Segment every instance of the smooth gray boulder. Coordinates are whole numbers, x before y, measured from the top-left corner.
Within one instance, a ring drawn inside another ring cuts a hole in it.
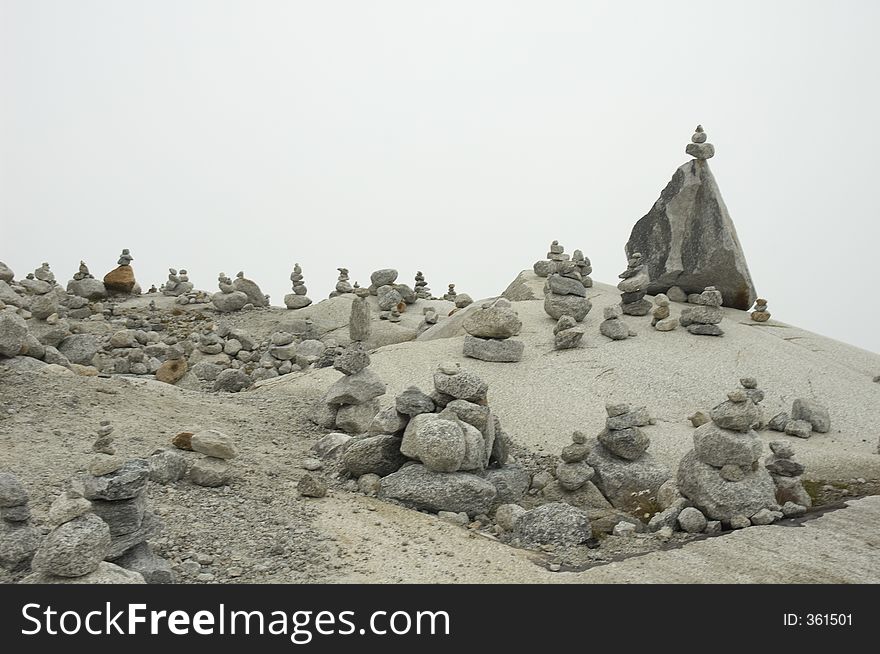
[[[382,477],[397,471],[407,459],[400,452],[401,438],[393,435],[380,435],[352,441],[342,455],[341,462],[344,469],[355,477],[372,473]]]
[[[524,352],[524,342],[511,339],[485,338],[477,337],[467,333],[464,338],[463,351],[464,356],[488,362],[517,362],[521,360]]]
[[[488,513],[492,508],[497,492],[495,487],[492,483],[473,474],[459,472],[451,473],[432,472],[420,464],[406,466],[381,480],[379,498],[388,500],[392,499],[417,509],[436,511],[464,512],[471,516],[482,513]]]
[[[830,416],[828,408],[815,401],[801,398],[794,400],[790,416],[791,420],[802,420],[810,423],[813,431],[820,433],[826,433],[830,430],[831,424]]]
[[[586,543],[592,536],[592,529],[588,514],[582,510],[561,502],[554,502],[539,506],[521,515],[515,522],[513,532],[522,542],[528,545],[545,545],[550,544],[563,547],[569,547]]]
[[[68,282],[67,289],[68,293],[91,300],[98,300],[107,297],[107,291],[104,284],[101,280],[93,278],[85,278],[78,280],[72,280]]]
[[[651,280],[646,292],[651,295],[667,292],[674,285],[688,293],[700,293],[706,286],[714,286],[722,292],[725,306],[746,310],[753,305],[757,295],[736,230],[707,161],[696,158],[679,167],[650,211],[635,224],[625,248],[628,257],[639,251],[643,255]]]

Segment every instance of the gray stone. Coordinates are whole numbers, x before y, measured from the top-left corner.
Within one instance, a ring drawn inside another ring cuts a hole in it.
[[[514,504],[520,502],[530,486],[530,476],[518,466],[511,465],[484,471],[479,475],[495,486],[496,491],[495,504]]]
[[[361,404],[353,405],[344,405],[340,406],[336,414],[335,426],[342,431],[352,434],[361,434],[367,432],[374,418],[379,410],[379,403],[378,399],[372,399]]]
[[[522,359],[524,348],[524,342],[508,339],[479,338],[467,333],[464,338],[463,355],[469,357],[490,362],[516,362]]]
[[[495,522],[503,531],[513,531],[517,521],[527,512],[524,508],[514,503],[507,503],[499,506],[495,512]]]
[[[374,497],[378,494],[381,484],[381,478],[378,474],[368,473],[358,477],[358,490],[368,496]]]
[[[646,434],[636,426],[623,429],[615,430],[605,429],[598,435],[598,441],[613,454],[621,458],[629,460],[636,460],[644,454],[650,443]]]
[[[782,512],[785,517],[797,517],[805,514],[807,510],[805,506],[800,505],[790,501],[787,501],[782,507]]]
[[[451,473],[434,472],[421,465],[406,465],[398,471],[382,479],[379,494],[380,499],[392,499],[417,509],[436,511],[466,512],[470,516],[491,511],[497,492],[495,486],[488,481],[473,474],[459,472]]]
[[[735,515],[752,515],[762,508],[772,508],[776,507],[774,482],[765,468],[759,466],[741,481],[733,482],[723,479],[718,469],[697,459],[696,454],[692,450],[682,459],[677,476],[677,484],[681,493],[690,500],[710,519],[728,521]]]
[[[185,476],[188,465],[186,457],[172,450],[164,450],[151,455],[148,460],[149,464],[149,479],[156,483],[163,484],[169,484],[177,481],[181,479]]]
[[[103,282],[94,278],[85,278],[78,280],[72,280],[68,282],[67,288],[67,292],[76,296],[91,300],[99,300],[107,297],[107,291]]]
[[[74,584],[97,585],[124,584],[144,584],[145,580],[142,575],[137,572],[128,570],[109,562],[101,562],[95,570],[79,577],[61,577],[39,572],[34,573],[24,578],[20,583],[25,584]]]
[[[349,335],[352,342],[361,342],[369,339],[371,331],[370,308],[364,297],[356,297],[352,303],[349,324]]]
[[[312,304],[312,300],[305,295],[295,293],[285,294],[284,298],[285,306],[291,310],[295,310],[304,308]]]
[[[377,288],[387,285],[394,284],[398,276],[398,271],[394,269],[389,268],[387,269],[381,269],[372,273],[370,277],[371,285]]]
[[[324,480],[307,472],[302,476],[297,485],[297,489],[300,495],[306,497],[317,498],[326,497],[328,490],[328,486]]]
[[[251,378],[240,369],[224,369],[217,377],[212,388],[216,392],[220,391],[225,392],[240,392],[250,387],[253,382]]]
[[[720,428],[740,432],[748,432],[752,427],[760,422],[762,417],[761,410],[749,399],[743,402],[726,401],[713,408],[710,413],[711,420]]]
[[[441,419],[436,414],[422,414],[411,419],[405,431],[400,448],[401,453],[408,457],[422,462],[428,470],[439,472],[453,472],[460,469],[467,453],[467,439],[459,423]]]
[[[686,147],[686,153],[694,157],[698,160],[705,160],[713,157],[715,153],[714,146],[710,143],[689,143]]]
[[[727,464],[719,467],[719,473],[724,480],[734,482],[742,481],[745,478],[750,467],[731,464]]]
[[[791,412],[791,420],[802,420],[810,423],[813,431],[820,433],[826,433],[830,430],[831,424],[828,408],[815,401],[801,398],[794,400]]]
[[[223,459],[205,456],[199,459],[193,464],[189,471],[189,477],[191,482],[197,485],[205,487],[218,487],[230,483],[232,476],[232,467]]]
[[[193,451],[210,456],[222,459],[230,459],[237,456],[237,448],[229,436],[218,431],[217,430],[203,430],[193,435],[191,439],[191,446]]]
[[[479,403],[485,401],[488,390],[488,384],[472,372],[461,370],[451,374],[439,370],[433,374],[435,389],[439,392],[453,397]]]
[[[709,520],[704,531],[708,535],[717,535],[722,533],[722,522],[714,520]]]
[[[392,286],[387,285],[378,287],[377,292],[377,297],[379,309],[385,311],[391,310],[397,307],[403,300],[401,294]]]
[[[590,451],[589,446],[584,443],[573,443],[564,447],[560,455],[561,460],[566,463],[575,463],[585,460]]]
[[[360,342],[354,342],[335,358],[333,364],[334,369],[339,371],[346,375],[353,375],[367,368],[370,364],[370,358],[369,354]]]
[[[627,315],[636,316],[645,316],[652,310],[652,302],[646,298],[641,298],[643,299],[633,302],[625,303],[621,305],[622,313]]]
[[[771,441],[769,444],[770,449],[775,456],[781,459],[789,459],[793,457],[795,453],[793,445],[790,442],[782,440],[775,441]]]
[[[701,533],[706,530],[708,522],[705,516],[697,509],[693,507],[686,507],[682,509],[677,518],[678,524],[682,531],[689,533]]]
[[[623,321],[618,318],[613,318],[602,321],[599,326],[600,333],[604,336],[613,340],[623,340],[630,337],[630,329]]]
[[[24,523],[12,524],[0,521],[0,567],[9,570],[14,570],[26,564],[32,557],[40,544],[40,534],[39,530]]]
[[[147,584],[171,584],[175,582],[175,576],[168,561],[154,553],[150,545],[146,542],[142,542],[131,549],[115,561],[115,565],[141,575]]]
[[[12,282],[14,278],[14,272],[4,263],[0,261],[0,281],[7,282]]]
[[[749,466],[759,459],[763,448],[760,440],[754,431],[743,433],[719,428],[717,424],[707,423],[695,430],[693,437],[694,443],[694,450],[698,459],[703,462],[718,468],[728,464],[740,466]]]
[[[587,462],[595,471],[593,482],[616,509],[626,510],[639,506],[644,497],[656,497],[660,486],[672,476],[669,470],[657,461],[647,452],[637,460],[631,461],[615,456],[596,440],[592,445]]]
[[[786,434],[805,439],[810,438],[812,434],[812,427],[811,423],[805,420],[796,420],[792,419],[786,424],[785,431]]]
[[[87,475],[83,481],[83,494],[86,499],[93,500],[121,500],[134,498],[145,489],[149,476],[149,463],[144,459],[133,459],[126,462],[121,468],[109,474],[100,476]]]
[[[106,523],[94,514],[86,514],[63,524],[52,531],[40,545],[35,554],[32,563],[32,569],[36,572],[65,577],[79,577],[94,571],[109,552],[111,537],[110,529]]]
[[[594,474],[594,469],[584,462],[580,461],[581,462],[571,463],[562,462],[558,463],[555,471],[557,479],[562,487],[566,490],[570,491],[574,491],[578,489],[593,478]]]
[[[91,365],[93,359],[97,353],[100,347],[99,341],[97,337],[91,334],[74,334],[65,338],[59,345],[57,349],[63,355],[72,363],[83,365]]]
[[[356,373],[342,377],[330,387],[324,399],[324,403],[341,405],[350,404],[362,404],[384,394],[386,390],[386,385],[375,372],[368,368]]]
[[[554,349],[559,350],[573,349],[578,347],[582,339],[584,332],[582,328],[573,328],[562,330],[556,333],[554,339]]]
[[[146,509],[146,497],[142,494],[128,500],[107,501],[97,500],[92,501],[92,511],[109,525],[111,536],[119,536],[132,533],[139,529],[143,521]]]
[[[674,529],[681,511],[687,506],[687,500],[683,498],[676,501],[669,507],[653,515],[649,521],[648,528],[651,532],[657,532],[665,528]]]
[[[345,447],[354,440],[351,435],[335,432],[323,436],[318,439],[312,447],[312,451],[318,458],[335,458],[344,451]]]
[[[51,504],[47,518],[47,525],[54,527],[58,526],[90,512],[92,508],[92,503],[88,500],[82,497],[79,493],[64,492]]]
[[[342,467],[353,476],[358,477],[368,474],[375,474],[383,477],[395,472],[406,462],[406,458],[401,452],[401,438],[393,435],[379,435],[352,441],[341,456]]]
[[[783,476],[794,477],[802,475],[805,470],[805,466],[789,458],[782,458],[771,455],[765,461],[765,466],[771,474]]]
[[[221,292],[217,292],[212,295],[211,301],[214,306],[219,312],[224,313],[238,311],[244,308],[250,301],[247,295],[240,291],[233,291],[229,293],[225,293]]]
[[[25,504],[14,506],[15,507],[0,508],[0,519],[7,522],[25,522],[31,519],[31,512],[29,506]]]
[[[561,547],[570,547],[583,544],[592,539],[592,530],[589,518],[586,512],[564,503],[555,502],[542,505],[528,511],[517,519],[514,526],[514,534],[525,544],[534,546],[550,544]]]
[[[806,491],[800,478],[775,475],[771,475],[775,488],[775,495],[777,503],[783,505],[788,502],[792,502],[805,507],[812,507],[812,499]]]
[[[389,406],[376,414],[370,424],[368,431],[370,435],[389,434],[400,434],[406,427],[410,418],[399,413],[395,406]]]
[[[409,386],[404,392],[397,396],[395,400],[395,405],[397,412],[412,417],[424,413],[429,413],[433,411],[435,407],[432,399],[415,386]]]
[[[467,514],[463,512],[459,513],[455,513],[447,511],[438,511],[438,518],[448,523],[460,526],[466,526],[470,520]]]
[[[629,428],[646,426],[651,424],[651,417],[645,407],[638,407],[634,409],[628,409],[625,413],[610,415],[606,418],[606,428],[609,430],[624,430]]]
[[[500,306],[489,306],[470,312],[464,322],[463,327],[468,334],[480,338],[504,339],[518,335],[522,327],[522,323],[517,314],[512,308]]]
[[[696,335],[721,336],[724,334],[723,330],[716,325],[710,324],[689,324],[686,328],[689,333]]]
[[[494,464],[503,465],[508,461],[510,450],[512,446],[512,439],[501,427],[499,419],[493,415],[494,427],[494,439],[490,454],[489,463]]]
[[[774,416],[767,424],[768,428],[775,431],[784,432],[787,424],[790,420],[789,413],[783,412]]]
[[[0,471],[0,508],[12,507],[24,504],[28,502],[28,495],[26,490],[17,477],[10,472]]]
[[[558,274],[553,274],[548,277],[547,286],[547,290],[552,293],[558,295],[570,295],[582,297],[586,297],[586,289],[580,280],[562,276]]]
[[[564,315],[569,315],[579,322],[583,320],[592,308],[592,304],[588,298],[574,295],[559,295],[552,293],[546,293],[544,299],[544,310],[552,319],[557,320]]]
[[[674,504],[676,500],[680,499],[682,496],[678,489],[675,479],[669,479],[660,486],[657,493],[657,502],[661,509],[665,509],[668,508]]]
[[[754,525],[768,525],[783,517],[783,513],[764,508],[755,513],[750,519],[750,522]]]
[[[216,364],[206,361],[201,361],[192,366],[192,372],[196,377],[198,379],[204,381],[215,381],[223,369]]]
[[[256,283],[249,279],[242,277],[237,277],[232,283],[234,290],[243,293],[247,296],[249,302],[256,307],[261,307],[268,306],[269,302]]]
[[[735,530],[747,528],[751,526],[751,522],[748,517],[741,514],[732,515],[729,521],[730,528]]]

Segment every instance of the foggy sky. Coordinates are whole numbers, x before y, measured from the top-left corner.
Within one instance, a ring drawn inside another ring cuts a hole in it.
[[[393,266],[410,285],[418,268],[438,296],[449,282],[476,298],[499,294],[520,271],[543,257],[552,238],[591,257],[597,281],[612,283],[626,266],[624,247],[633,224],[648,211],[678,166],[690,159],[683,151],[696,124],[702,123],[717,153],[710,163],[734,222],[757,288],[775,318],[880,353],[880,315],[876,297],[878,100],[880,2],[513,2],[449,1],[351,2],[88,1],[0,0],[0,256],[21,278],[46,260],[64,284],[83,258],[98,278],[114,267],[121,248],[131,248],[136,275],[145,289],[164,282],[168,267],[187,268],[196,287],[215,292],[217,273],[243,270],[281,305],[294,261],[302,264],[310,298],[318,302],[332,290],[339,265],[365,286],[372,270]]]

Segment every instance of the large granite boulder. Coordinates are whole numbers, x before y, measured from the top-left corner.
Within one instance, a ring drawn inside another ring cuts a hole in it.
[[[674,286],[679,286],[687,293],[700,293],[708,286],[715,286],[722,293],[725,306],[746,310],[750,308],[757,296],[735,228],[707,161],[696,158],[679,167],[650,211],[635,224],[625,248],[628,257],[640,251],[646,263],[651,281],[648,287],[648,295],[664,293]]]

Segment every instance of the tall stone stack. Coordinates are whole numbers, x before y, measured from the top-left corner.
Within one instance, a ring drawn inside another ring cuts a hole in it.
[[[654,299],[655,306],[652,311],[652,325],[655,330],[664,332],[674,330],[679,324],[678,319],[670,316],[670,300],[665,294],[659,293]]]
[[[292,293],[285,295],[284,300],[285,304],[288,309],[294,310],[303,308],[311,304],[311,299],[306,296],[307,290],[305,285],[301,267],[299,263],[295,263],[294,269],[290,276],[290,280],[292,284]]]
[[[728,400],[716,406],[710,413],[710,421],[697,428],[694,433],[694,449],[685,455],[678,468],[677,480],[678,490],[708,517],[735,528],[741,528],[752,524],[763,523],[771,512],[776,512],[780,508],[775,499],[775,486],[767,469],[759,464],[763,444],[751,427],[761,420],[761,411],[749,397],[745,389],[738,389],[728,394]]]
[[[385,394],[386,384],[369,367],[371,358],[361,342],[353,342],[334,360],[333,367],[345,375],[329,388],[322,401],[313,414],[312,419],[316,423],[328,428],[334,427],[348,434],[361,434],[367,431],[371,422],[379,411],[379,397]]]
[[[656,497],[661,485],[671,477],[670,471],[647,452],[650,442],[649,437],[641,428],[654,423],[645,407],[633,407],[628,403],[606,404],[606,427],[590,445],[586,461],[595,471],[593,482],[614,507],[623,510],[642,510],[651,499]]]
[[[356,297],[352,303],[349,322],[349,334],[351,342],[363,342],[369,339],[371,331],[370,307],[366,299],[369,295],[369,289],[357,288],[354,291]]]
[[[348,268],[337,268],[339,273],[336,285],[334,291],[330,293],[330,297],[337,297],[337,296],[354,292],[354,288],[350,281]]]
[[[455,283],[449,283],[447,292],[442,296],[442,299],[453,302],[455,302],[457,294],[455,290]]]
[[[40,532],[30,524],[31,513],[28,504],[28,493],[16,476],[9,472],[0,471],[0,567],[10,571],[16,571],[26,568],[37,549],[40,541]]]
[[[587,288],[591,288],[593,285],[592,279],[588,276],[592,273],[592,266],[589,258],[585,256],[581,250],[575,249],[572,255],[572,261],[578,268],[583,285]]]
[[[802,484],[802,476],[805,470],[803,465],[794,460],[794,449],[791,443],[787,441],[772,441],[769,445],[771,453],[765,460],[764,465],[770,473],[776,488],[776,502],[782,506],[782,513],[787,517],[801,515],[812,506],[812,500]]]
[[[227,461],[236,457],[238,453],[235,444],[229,436],[216,430],[208,429],[193,434],[189,440],[189,449],[204,455],[194,463],[189,472],[190,481],[197,485],[210,488],[217,487],[229,484],[233,478],[233,468]]]
[[[723,318],[723,312],[721,308],[723,300],[721,292],[714,287],[709,286],[701,293],[692,298],[695,307],[688,307],[683,310],[679,319],[680,324],[685,327],[691,334],[700,335],[722,336],[725,332],[718,326]]]
[[[533,270],[538,277],[547,277],[557,271],[557,263],[570,260],[570,256],[564,253],[564,247],[559,244],[558,240],[554,240],[551,244],[545,260],[540,260],[533,265]]]
[[[769,320],[771,316],[770,312],[768,310],[767,300],[762,298],[756,299],[754,308],[750,315],[752,320],[756,322],[765,322]]]
[[[113,546],[111,528],[107,522],[92,512],[92,504],[76,490],[70,490],[58,497],[49,510],[49,520],[52,530],[43,541],[34,556],[32,566],[33,573],[24,579],[22,583],[39,584],[51,583],[82,584],[104,584],[145,583],[142,574],[105,561],[111,554]]]
[[[419,299],[431,299],[431,293],[422,271],[417,271],[415,278],[414,292]]]
[[[106,291],[111,294],[124,295],[136,294],[136,287],[137,283],[131,265],[133,258],[130,254],[129,249],[123,249],[118,261],[118,267],[104,275],[103,281]]]
[[[509,301],[503,297],[491,302],[484,303],[478,310],[470,312],[463,325],[466,332],[464,339],[463,352],[464,356],[491,362],[516,362],[522,359],[524,343],[510,338],[519,334],[523,324]]]
[[[238,311],[244,308],[249,302],[249,298],[244,292],[236,290],[231,280],[222,271],[218,276],[218,286],[220,290],[212,295],[211,301],[217,311],[224,313]]]
[[[577,264],[567,260],[560,260],[555,262],[555,271],[549,274],[544,286],[544,310],[553,320],[558,320],[564,315],[570,316],[578,322],[582,321],[593,307],[586,295],[586,287]]]
[[[622,281],[618,284],[618,288],[621,292],[621,308],[624,314],[635,316],[645,316],[651,310],[652,304],[645,296],[650,282],[650,278],[641,253],[636,252],[628,260],[627,269],[618,276]]]

